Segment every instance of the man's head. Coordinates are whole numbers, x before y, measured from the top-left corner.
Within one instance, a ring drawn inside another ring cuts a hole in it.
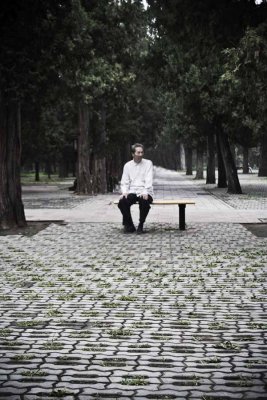
[[[139,161],[140,163],[142,159],[144,154],[144,146],[142,144],[136,143],[131,147],[132,151],[133,160],[138,163]]]

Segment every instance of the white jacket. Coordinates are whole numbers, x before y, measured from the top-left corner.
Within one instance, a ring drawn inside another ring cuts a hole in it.
[[[134,193],[138,196],[143,195],[149,195],[153,197],[153,166],[152,161],[146,159],[142,159],[138,164],[133,160],[127,162],[124,166],[123,173],[121,181],[121,193]]]

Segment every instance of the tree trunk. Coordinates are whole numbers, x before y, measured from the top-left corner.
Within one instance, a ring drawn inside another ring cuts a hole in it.
[[[26,226],[26,222],[21,195],[20,171],[21,149],[21,132],[20,109],[19,104],[14,101],[5,104],[0,96],[0,229],[8,229],[10,228]]]
[[[115,154],[109,154],[107,158],[107,187],[109,192],[113,192],[117,185],[118,185],[120,177],[121,165],[120,154],[119,150],[118,152],[117,150]]]
[[[51,161],[49,158],[46,162],[46,171],[48,179],[51,179]]]
[[[39,161],[35,161],[34,165],[35,171],[35,181],[38,182],[40,181],[40,165]]]
[[[186,171],[186,175],[192,175],[193,173],[192,160],[193,162],[193,152],[192,147],[191,147],[187,145],[185,147],[185,153]]]
[[[258,176],[262,176],[266,177],[267,175],[267,155],[266,157],[267,151],[267,131],[266,131],[261,140],[260,154],[259,165],[259,169]]]
[[[182,171],[186,170],[185,154],[185,149],[183,144],[181,142],[180,149],[180,155],[181,165],[181,169]]]
[[[244,174],[248,174],[249,172],[249,164],[248,162],[249,150],[247,146],[243,146],[243,172]]]
[[[203,171],[204,169],[204,164],[203,160],[204,156],[203,144],[202,143],[198,143],[197,148],[196,169],[196,174],[195,179],[203,179],[204,177]]]
[[[180,142],[177,141],[175,147],[175,156],[176,168],[174,169],[178,170],[181,170],[181,146]]]
[[[228,193],[237,194],[242,194],[242,192],[238,177],[237,170],[233,156],[231,150],[229,140],[227,134],[223,131],[225,130],[221,129],[218,135],[219,144],[220,146],[223,163],[225,168],[228,186],[228,190],[227,191]]]
[[[222,156],[219,139],[218,136],[218,132],[216,135],[217,150],[218,166],[218,188],[226,188],[227,186],[227,181],[226,172]]]
[[[106,148],[105,150],[106,144],[106,104],[104,100],[102,100],[100,114],[100,118],[97,130],[97,134],[94,146],[95,151],[94,174],[94,178],[95,182],[96,192],[101,193],[107,193],[107,179],[106,156]]]
[[[78,135],[77,162],[77,194],[91,194],[93,193],[91,176],[90,171],[90,159],[89,136],[89,112],[88,105],[84,103],[79,103],[79,131]]]
[[[206,184],[215,184],[216,182],[215,169],[215,146],[214,133],[211,131],[208,132],[207,141],[207,167]]]
[[[106,158],[104,157],[102,158],[96,158],[94,162],[94,180],[95,192],[98,193],[107,193],[107,187],[106,168]]]

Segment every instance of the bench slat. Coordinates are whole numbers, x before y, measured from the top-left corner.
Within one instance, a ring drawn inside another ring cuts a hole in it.
[[[154,199],[152,205],[173,205],[186,204],[195,204],[195,201],[191,200],[183,199],[177,200],[159,199]],[[114,203],[114,204],[118,204],[119,202],[119,200],[115,200]]]
[[[179,200],[173,200],[157,199],[153,201],[152,205],[171,205],[188,204],[195,204],[195,202],[196,201],[183,199]]]

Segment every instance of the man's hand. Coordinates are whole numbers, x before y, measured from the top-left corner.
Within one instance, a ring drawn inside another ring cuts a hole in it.
[[[121,194],[120,199],[125,198],[123,197],[127,198],[128,194],[129,193],[122,193],[122,196]]]
[[[139,197],[141,197],[145,200],[148,200],[148,195],[146,194],[144,194]]]

